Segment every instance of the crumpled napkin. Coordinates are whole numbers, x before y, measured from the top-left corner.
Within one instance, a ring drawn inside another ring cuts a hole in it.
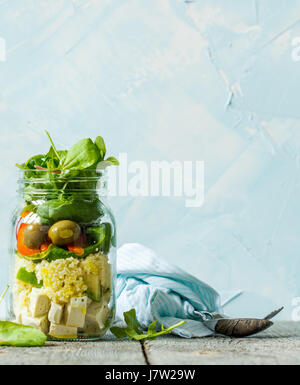
[[[185,338],[210,336],[215,333],[209,329],[201,322],[214,313],[223,313],[222,306],[238,296],[242,292],[225,292],[221,295],[208,285],[177,267],[169,264],[159,257],[151,250],[140,244],[133,243],[124,245],[118,250],[117,261],[117,281],[116,286],[117,306],[116,321],[123,321],[123,313],[135,307],[137,314],[137,319],[145,330],[155,319],[161,325],[167,328],[185,320],[186,324],[174,329],[172,333]]]

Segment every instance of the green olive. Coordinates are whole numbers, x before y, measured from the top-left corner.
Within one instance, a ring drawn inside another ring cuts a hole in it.
[[[48,228],[46,226],[39,224],[30,224],[28,225],[27,225],[24,231],[24,243],[28,248],[33,249],[39,249],[41,246],[46,240],[47,232]]]
[[[68,220],[63,220],[65,221],[60,221],[54,224],[50,229],[48,234],[50,238],[54,245],[59,246],[66,246],[74,242],[79,238],[81,233],[81,229],[79,225],[75,222]]]

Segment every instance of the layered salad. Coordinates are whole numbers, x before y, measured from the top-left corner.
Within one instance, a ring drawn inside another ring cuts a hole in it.
[[[112,302],[113,291],[111,251],[116,245],[114,220],[108,208],[103,204],[99,190],[106,166],[117,165],[118,161],[112,157],[105,159],[106,149],[102,137],[98,137],[95,141],[84,139],[77,143],[68,151],[58,151],[48,133],[51,145],[48,154],[32,156],[26,163],[17,166],[22,169],[21,187],[22,205],[16,216],[16,234],[15,261],[13,273],[13,313],[17,322],[37,328],[53,339],[70,339],[100,337],[110,325],[114,311]]]

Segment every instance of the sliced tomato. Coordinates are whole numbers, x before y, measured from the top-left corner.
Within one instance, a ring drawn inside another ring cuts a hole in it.
[[[25,229],[27,226],[27,224],[22,223],[20,226],[17,236],[17,249],[21,255],[26,256],[28,256],[40,253],[40,250],[31,249],[26,246],[24,242],[24,233]]]

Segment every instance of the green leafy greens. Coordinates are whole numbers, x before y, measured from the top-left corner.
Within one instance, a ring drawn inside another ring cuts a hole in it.
[[[112,231],[110,226],[107,222],[104,227],[99,224],[104,214],[104,208],[97,191],[97,184],[101,178],[105,168],[120,163],[113,157],[106,158],[106,146],[102,137],[98,136],[94,142],[89,138],[80,140],[69,151],[65,150],[61,151],[56,148],[50,135],[46,130],[46,134],[50,140],[51,146],[47,154],[41,154],[33,156],[26,162],[17,166],[24,171],[24,193],[25,207],[23,212],[27,210],[35,212],[40,219],[42,224],[50,227],[57,222],[64,220],[70,220],[85,226],[94,226],[98,232],[99,237],[93,237],[93,244],[85,248],[84,257],[93,252],[98,248],[102,251],[107,253],[114,242]],[[51,245],[47,251],[26,258],[38,262],[44,259],[49,261],[61,258],[76,257],[75,253]]]
[[[37,346],[44,346],[47,338],[45,334],[38,330],[32,327],[18,324],[8,321],[0,321],[0,346],[30,347]],[[5,292],[1,295],[0,299],[0,303],[1,303],[8,289],[7,285]]]
[[[128,337],[129,339],[133,339],[139,341],[144,339],[148,339],[153,340],[162,335],[170,334],[172,330],[186,323],[187,322],[183,321],[169,328],[165,329],[163,325],[161,326],[161,330],[157,332],[157,321],[155,321],[149,325],[147,332],[145,333],[141,330],[141,326],[136,317],[136,310],[132,308],[129,312],[124,312],[124,319],[128,327],[123,328],[117,327],[113,327],[109,330],[118,338],[124,338]]]
[[[48,132],[46,132],[51,144],[50,149],[47,154],[41,154],[33,156],[26,162],[17,166],[24,171],[25,186],[24,193],[25,201],[30,202],[40,199],[34,192],[39,191],[47,191],[48,193],[46,198],[51,200],[55,199],[59,201],[74,196],[75,190],[77,195],[80,194],[87,196],[89,201],[94,204],[93,208],[97,209],[99,202],[95,189],[104,169],[113,165],[119,165],[118,160],[113,157],[109,157],[105,160],[106,152],[106,147],[102,137],[98,136],[94,142],[89,138],[81,140],[72,147],[69,151],[65,150],[61,151],[57,150]],[[32,185],[34,180],[34,188]]]

